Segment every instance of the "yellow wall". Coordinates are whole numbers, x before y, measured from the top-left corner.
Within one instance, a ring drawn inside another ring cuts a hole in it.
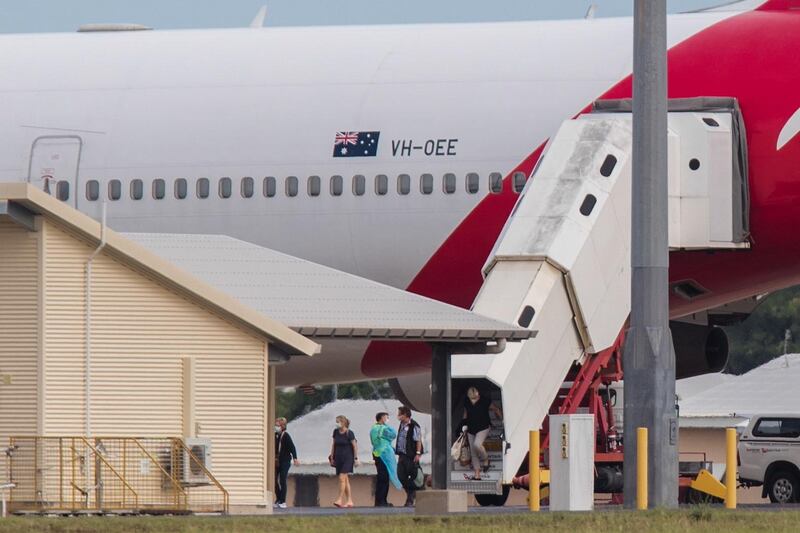
[[[193,404],[196,436],[212,439],[213,473],[230,492],[232,505],[263,504],[269,487],[266,482],[267,432],[267,347],[264,339],[231,323],[104,253],[95,260],[93,271],[91,406],[92,434],[108,436],[185,436],[183,424],[184,393],[182,357],[195,359]],[[85,429],[84,409],[85,331],[85,263],[94,248],[51,221],[39,219],[40,232],[30,232],[0,218],[1,265],[0,271],[0,438],[12,435],[84,435]],[[41,427],[37,428],[37,401],[41,402]],[[37,356],[42,358],[42,374],[37,373]]]
[[[39,297],[37,259],[39,239],[37,233],[29,232],[15,224],[0,218],[0,414],[0,446],[7,446],[7,437],[11,435],[35,435],[37,431],[37,360],[39,336],[38,319],[38,301]],[[0,460],[6,459],[3,453]]]

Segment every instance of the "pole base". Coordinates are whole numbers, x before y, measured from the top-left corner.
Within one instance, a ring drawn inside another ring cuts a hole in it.
[[[419,515],[434,515],[456,513],[466,513],[468,510],[468,494],[466,491],[452,490],[425,490],[416,493],[416,504],[415,513]]]

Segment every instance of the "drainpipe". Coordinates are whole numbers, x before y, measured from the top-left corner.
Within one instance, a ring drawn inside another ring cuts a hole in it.
[[[106,244],[105,236],[106,220],[106,202],[102,203],[100,244],[89,257],[86,263],[85,272],[85,435],[88,441],[91,436],[91,330],[91,303],[92,265],[94,260],[104,248]]]

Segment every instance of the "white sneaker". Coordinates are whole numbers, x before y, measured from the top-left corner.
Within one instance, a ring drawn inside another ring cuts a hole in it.
[[[282,509],[283,509],[287,508],[287,504],[285,503],[281,503],[277,504],[277,506]]]

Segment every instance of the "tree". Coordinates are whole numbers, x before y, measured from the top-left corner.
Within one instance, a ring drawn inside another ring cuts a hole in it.
[[[374,399],[393,398],[394,396],[387,380],[320,386],[305,390],[298,388],[278,391],[277,396],[276,415],[292,420],[320,407],[336,399]]]
[[[786,330],[790,331],[792,340],[787,343],[789,353],[796,352],[800,346],[800,285],[771,294],[745,321],[737,325],[724,328],[729,336],[730,346],[730,354],[725,373],[740,374],[746,372],[784,353],[784,342]]]

